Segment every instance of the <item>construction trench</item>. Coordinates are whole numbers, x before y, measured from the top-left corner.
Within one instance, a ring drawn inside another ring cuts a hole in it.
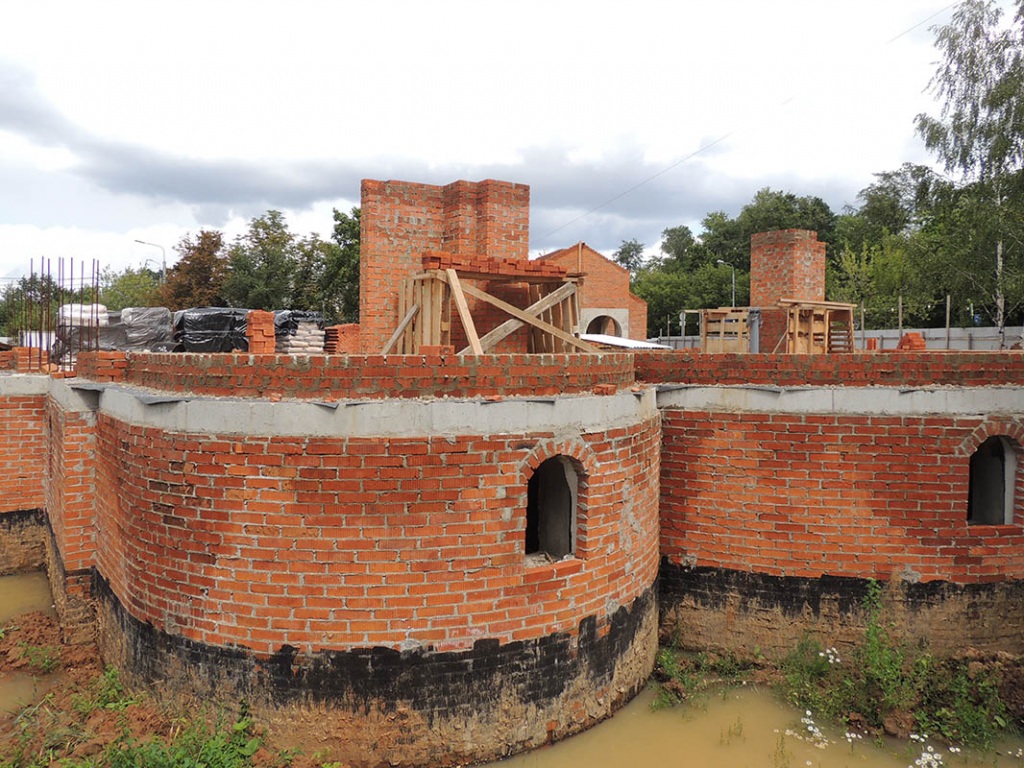
[[[1024,356],[1020,352],[726,353],[597,350],[575,335],[589,310],[633,324],[587,295],[587,273],[528,261],[528,188],[492,181],[436,187],[399,182],[363,182],[361,325],[335,331],[335,354],[278,354],[265,344],[267,313],[251,313],[249,353],[82,352],[71,375],[55,375],[24,349],[0,353],[0,565],[5,573],[46,566],[67,640],[97,642],[105,661],[119,666],[128,681],[229,703],[247,699],[255,715],[286,742],[314,741],[351,765],[448,765],[492,759],[563,738],[605,719],[634,696],[650,676],[660,632],[683,637],[690,647],[781,656],[808,631],[842,648],[863,632],[862,602],[872,579],[886,582],[889,617],[900,637],[944,654],[965,647],[1024,654],[1024,469]],[[755,235],[751,287],[762,311],[759,334],[784,333],[792,308],[824,304],[824,251],[811,232]]]

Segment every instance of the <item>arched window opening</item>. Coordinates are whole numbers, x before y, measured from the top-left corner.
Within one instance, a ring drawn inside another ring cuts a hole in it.
[[[549,459],[540,464],[528,481],[525,551],[528,556],[545,556],[556,560],[575,552],[576,515],[579,481],[579,477],[571,458],[559,455]]]
[[[988,525],[1010,524],[1013,520],[1014,496],[1014,487],[1016,483],[1016,450],[1005,437],[995,436],[985,440],[970,458],[969,494],[967,519],[969,524]]]
[[[606,315],[601,315],[592,319],[588,324],[586,331],[587,334],[599,334],[611,336],[622,337],[622,332],[621,327],[615,319]]]

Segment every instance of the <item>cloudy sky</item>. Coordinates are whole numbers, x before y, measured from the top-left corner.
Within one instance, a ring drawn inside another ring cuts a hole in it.
[[[700,3],[681,0],[468,2],[184,1],[115,2],[41,0],[6,4],[0,32],[0,278],[26,274],[30,260],[72,258],[119,268],[160,261],[161,249],[133,242],[141,239],[164,247],[170,263],[181,235],[211,226],[235,235],[269,207],[284,211],[294,232],[330,234],[332,209],[357,206],[361,178],[398,179],[436,183],[497,178],[531,185],[531,254],[584,241],[608,254],[630,237],[656,248],[662,229],[684,223],[694,227],[712,209],[735,214],[762,187],[822,196],[837,212],[878,172],[929,159],[912,128],[915,113],[938,110],[926,89],[937,59],[930,26],[948,21],[954,6],[942,0],[722,0]]]

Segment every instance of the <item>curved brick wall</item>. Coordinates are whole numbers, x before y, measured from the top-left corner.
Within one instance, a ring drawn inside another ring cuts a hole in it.
[[[471,356],[405,355],[375,356],[346,355],[309,357],[282,355],[146,353],[99,352],[81,354],[77,369],[80,377],[98,381],[117,381],[182,394],[241,397],[277,397],[313,400],[353,398],[394,398],[547,395],[588,392],[600,385],[625,386],[633,384],[633,358],[627,354],[526,355],[522,354]]]
[[[96,543],[102,644],[105,656],[139,678],[174,681],[179,687],[225,700],[250,699],[282,734],[310,743],[330,733],[329,747],[352,764],[455,762],[486,759],[568,735],[608,715],[642,686],[653,664],[657,620],[653,589],[658,567],[657,485],[660,429],[652,393],[557,398],[552,403],[478,403],[474,431],[445,427],[449,401],[393,401],[363,408],[394,409],[410,434],[372,433],[375,418],[352,422],[350,409],[327,410],[313,404],[260,402],[259,409],[297,414],[292,435],[244,419],[246,404],[220,401],[139,404],[131,391],[104,392],[97,423],[97,497]],[[576,557],[528,568],[523,555],[527,482],[536,465],[557,454],[572,456],[584,474],[579,493]],[[413,431],[425,412],[437,430],[430,437]],[[322,708],[326,719],[304,720],[308,707]],[[209,419],[225,409],[221,424]]]
[[[971,453],[989,436],[1003,435],[1019,447],[1024,440],[1024,399],[1018,387],[844,388],[701,387],[665,390],[658,398],[663,417],[661,500],[663,598],[667,624],[685,624],[695,645],[729,645],[786,653],[806,630],[818,633],[827,644],[854,640],[862,625],[854,615],[870,578],[890,583],[902,633],[942,651],[967,645],[1024,652],[1024,469],[1018,460],[1013,525],[969,525],[966,517]],[[1020,356],[1003,356],[1003,365],[1014,366]]]

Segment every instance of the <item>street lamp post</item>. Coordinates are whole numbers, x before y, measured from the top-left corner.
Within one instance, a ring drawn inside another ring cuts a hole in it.
[[[165,283],[167,275],[166,256],[166,249],[161,245],[136,239],[135,238],[134,242],[141,244],[159,248],[162,253],[162,260],[161,283]]]
[[[734,309],[736,306],[736,271],[734,266],[726,263],[723,259],[717,259],[715,264],[720,264],[725,266],[729,266],[732,271],[731,274],[731,305]]]

